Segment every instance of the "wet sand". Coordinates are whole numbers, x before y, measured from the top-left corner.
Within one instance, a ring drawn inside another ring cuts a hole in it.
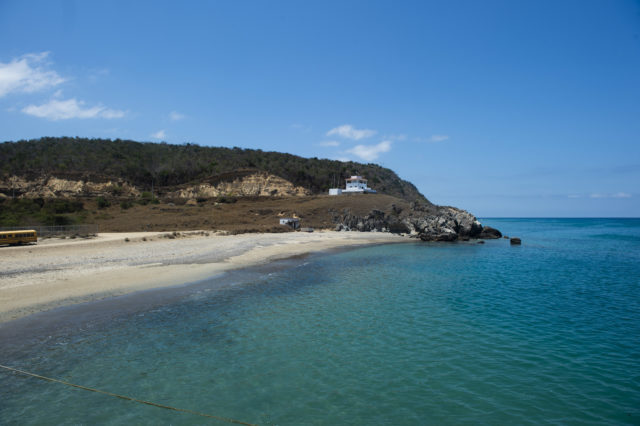
[[[0,247],[0,323],[9,321],[62,306],[104,299],[143,290],[170,287],[203,280],[227,271],[266,264],[272,261],[309,253],[349,246],[409,241],[407,238],[385,233],[333,232],[265,234],[246,234],[230,236],[193,231],[182,233],[173,238],[168,238],[169,233],[104,233],[92,239],[61,240],[57,239],[42,240],[36,245],[13,247]]]

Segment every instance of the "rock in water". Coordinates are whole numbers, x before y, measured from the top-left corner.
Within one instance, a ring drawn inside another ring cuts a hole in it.
[[[427,232],[423,232],[419,234],[419,238],[423,241],[442,241],[449,242],[457,240],[458,234],[451,230],[428,230]]]
[[[510,244],[513,245],[521,245],[521,239],[516,237],[512,237],[510,240]]]
[[[484,226],[486,227],[483,227],[481,232],[479,236],[479,238],[484,239],[497,239],[502,237],[502,235],[500,231],[494,228],[488,226]]]

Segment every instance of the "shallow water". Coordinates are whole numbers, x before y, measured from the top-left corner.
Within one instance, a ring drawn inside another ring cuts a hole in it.
[[[1,345],[0,363],[87,386],[188,409],[261,424],[401,424],[518,423],[640,424],[640,219],[494,219],[482,221],[524,241],[522,246],[510,246],[507,240],[488,241],[484,246],[472,243],[403,244],[369,247],[300,260],[281,270],[248,275],[243,282],[218,288],[216,281],[187,288],[164,304],[145,305],[118,314],[119,298],[111,302],[109,319],[84,319],[54,331]],[[172,412],[0,371],[0,424],[203,424],[209,421],[189,414]]]

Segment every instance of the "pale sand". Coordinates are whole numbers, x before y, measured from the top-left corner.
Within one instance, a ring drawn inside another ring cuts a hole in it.
[[[203,280],[225,271],[259,265],[278,259],[335,248],[358,245],[407,241],[407,238],[385,233],[331,232],[264,234],[246,234],[230,236],[193,232],[175,239],[164,238],[165,233],[103,233],[90,240],[42,240],[36,245],[13,247],[0,247],[0,323],[57,307],[101,299],[147,289],[167,287]]]

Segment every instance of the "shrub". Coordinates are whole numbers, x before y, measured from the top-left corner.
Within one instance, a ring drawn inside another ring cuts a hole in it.
[[[44,225],[51,226],[63,226],[70,225],[74,222],[69,217],[62,215],[55,215],[48,213],[50,214],[45,214],[41,216],[42,221]]]
[[[158,204],[159,202],[153,195],[150,191],[145,191],[141,193],[141,197],[138,201],[138,203],[142,205],[146,205],[150,203],[154,204]]]
[[[126,210],[132,207],[133,207],[133,203],[129,200],[125,200],[127,201],[122,201],[120,204],[121,209]]]
[[[83,202],[75,200],[57,199],[52,200],[48,200],[44,205],[44,209],[48,212],[56,214],[69,213],[73,213],[78,212],[83,210]]]
[[[111,185],[108,190],[111,194],[115,196],[119,196],[122,194],[123,190],[122,186],[118,185]]]
[[[233,196],[227,195],[223,195],[225,196],[219,196],[216,201],[220,203],[233,203],[237,202],[237,198]]]
[[[103,197],[98,197],[96,201],[97,201],[97,205],[99,209],[102,209],[110,206],[111,204],[111,202]]]

